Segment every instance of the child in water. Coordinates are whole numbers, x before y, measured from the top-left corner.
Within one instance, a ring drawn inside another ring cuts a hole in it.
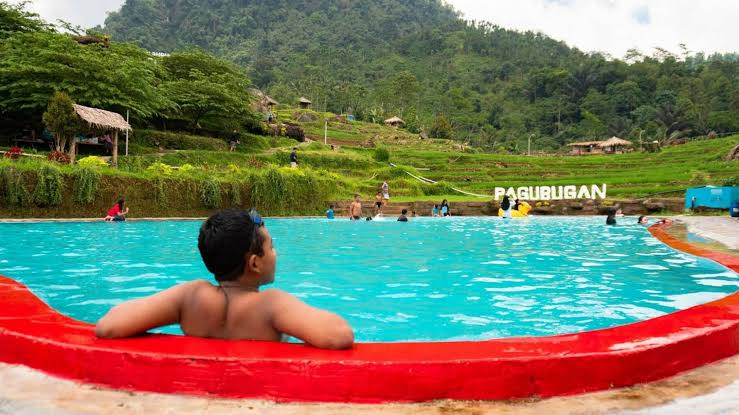
[[[333,313],[309,306],[290,294],[276,289],[260,291],[260,287],[274,282],[277,254],[273,247],[272,240],[260,216],[253,210],[249,212],[238,209],[229,209],[214,214],[201,227],[198,242],[199,251],[208,270],[215,275],[217,286],[203,279],[180,284],[151,296],[126,302],[114,307],[98,321],[95,332],[98,337],[107,339],[129,337],[143,334],[151,329],[178,323],[185,335],[210,338],[268,341],[280,341],[284,335],[293,336],[315,347],[330,349],[343,349],[352,347],[354,337],[352,329],[344,319]]]

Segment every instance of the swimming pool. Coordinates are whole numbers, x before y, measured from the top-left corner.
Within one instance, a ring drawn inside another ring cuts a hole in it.
[[[266,221],[278,252],[278,267],[275,285],[318,307],[327,308],[346,317],[355,329],[357,341],[412,341],[481,340],[501,337],[554,335],[610,327],[655,317],[722,297],[737,290],[739,279],[736,273],[713,262],[675,251],[655,239],[641,226],[604,226],[601,218],[537,218],[508,222],[495,218],[419,218],[410,223],[398,223],[391,220],[355,223],[346,220],[298,219],[274,219]],[[94,322],[115,303],[153,293],[178,283],[209,276],[200,259],[195,242],[200,222],[192,221],[112,223],[0,223],[0,237],[7,242],[0,246],[0,272],[27,285],[35,294],[61,312],[83,321]],[[176,327],[167,327],[163,332],[180,333]]]

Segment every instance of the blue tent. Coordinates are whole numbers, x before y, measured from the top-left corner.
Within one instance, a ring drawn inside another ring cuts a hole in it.
[[[703,207],[723,209],[729,209],[733,202],[739,202],[739,187],[722,187],[706,186],[704,187],[689,188],[686,193],[685,202],[685,208],[698,207]],[[693,198],[695,198],[695,202],[693,206]]]

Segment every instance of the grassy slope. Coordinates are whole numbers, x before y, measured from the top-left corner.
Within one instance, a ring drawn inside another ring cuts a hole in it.
[[[395,200],[439,200],[443,198],[458,201],[481,199],[454,192],[448,187],[452,186],[474,193],[491,194],[494,187],[607,183],[609,197],[644,196],[660,192],[680,191],[692,185],[719,184],[729,176],[739,174],[739,164],[722,159],[739,140],[739,136],[689,142],[683,145],[669,147],[658,153],[634,152],[622,155],[584,156],[553,155],[528,157],[519,155],[485,154],[460,150],[459,143],[446,140],[420,140],[417,135],[375,124],[339,121],[331,114],[316,113],[318,120],[302,124],[309,138],[322,139],[324,119],[328,119],[328,141],[338,146],[334,151],[318,142],[300,145],[299,155],[301,167],[336,182],[334,198],[346,199],[355,191],[371,198],[383,180],[388,180]],[[196,169],[187,175],[199,180],[209,179],[230,180],[251,171],[259,171],[270,165],[284,166],[288,164],[290,149],[296,142],[284,138],[279,140],[261,137],[247,137],[237,152],[193,150],[168,150],[163,153],[132,141],[132,157],[121,159],[121,171],[109,173],[115,176],[148,177],[154,173],[144,170],[157,160],[175,166],[191,163]],[[394,168],[373,159],[374,150],[365,146],[371,141],[390,150],[392,162],[400,167]],[[405,170],[443,183],[435,186],[424,184],[407,175]],[[295,110],[280,111],[280,120],[286,120]]]

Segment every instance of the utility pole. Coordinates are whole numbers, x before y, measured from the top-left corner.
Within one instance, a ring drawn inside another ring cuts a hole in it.
[[[534,134],[533,133],[528,136],[528,156],[531,156],[531,139]]]
[[[129,130],[126,130],[126,134],[125,151],[125,156],[128,156],[129,150]],[[126,122],[129,123],[129,110],[127,110]]]
[[[327,145],[327,125],[328,121],[326,118],[324,128],[324,144]]]

